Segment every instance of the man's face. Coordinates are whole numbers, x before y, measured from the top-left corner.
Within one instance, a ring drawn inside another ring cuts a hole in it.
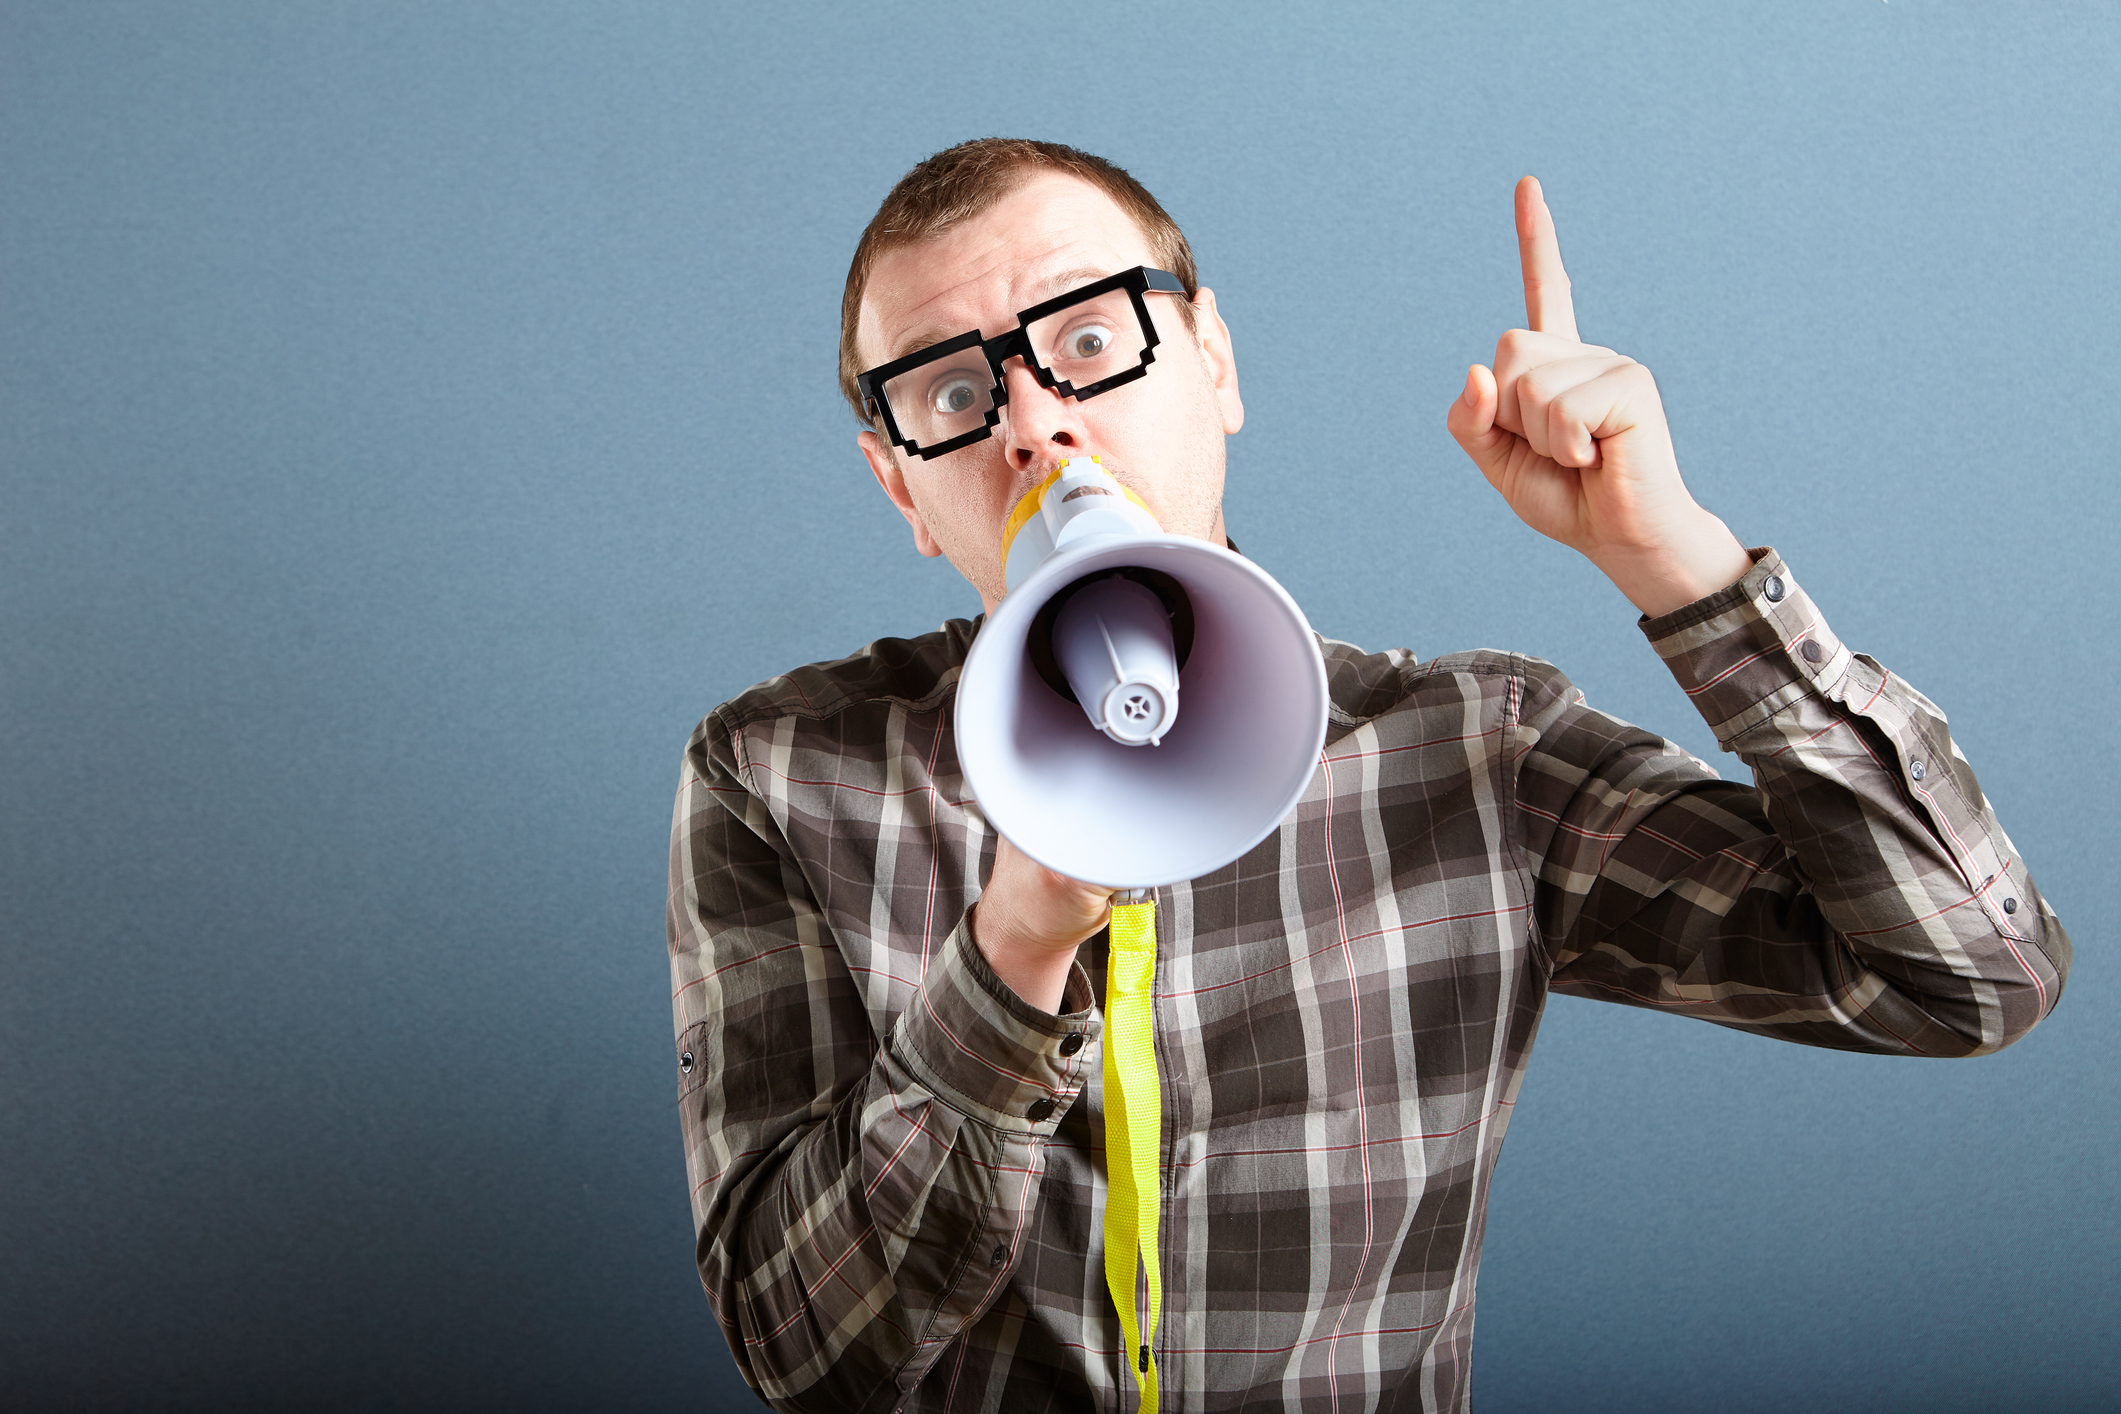
[[[857,439],[879,482],[911,526],[921,554],[942,555],[978,590],[989,613],[1003,596],[1002,530],[1009,511],[1053,466],[1073,455],[1097,454],[1107,472],[1138,494],[1165,531],[1221,543],[1225,436],[1238,430],[1243,416],[1229,340],[1211,291],[1202,287],[1194,300],[1196,330],[1188,330],[1176,296],[1154,293],[1146,298],[1161,340],[1147,376],[1082,403],[1042,388],[1018,358],[1005,365],[1008,401],[990,438],[931,460],[908,455],[867,430]],[[889,251],[873,267],[858,314],[857,345],[870,368],[974,327],[989,338],[1015,326],[1015,312],[1102,276],[1158,262],[1144,235],[1127,214],[1099,189],[1064,173],[1042,172],[986,211],[928,243]]]

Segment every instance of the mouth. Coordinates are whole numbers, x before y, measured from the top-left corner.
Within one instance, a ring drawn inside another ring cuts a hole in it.
[[[1069,462],[1086,458],[1095,459],[1100,470],[1128,489],[1127,483],[1101,455],[1072,449],[1067,454],[1055,456],[1020,477],[1011,490],[1001,534],[1004,559],[1017,530],[1036,513],[1039,495],[1059,475]],[[1107,488],[1098,486],[1079,486],[1063,497],[1063,504],[1087,495],[1109,496],[1115,493]]]

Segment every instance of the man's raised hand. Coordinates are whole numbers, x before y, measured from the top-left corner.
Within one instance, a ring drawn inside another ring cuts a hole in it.
[[[1557,235],[1537,180],[1527,175],[1516,187],[1515,210],[1528,328],[1505,331],[1497,345],[1492,369],[1475,363],[1446,420],[1453,436],[1523,521],[1536,530],[1587,555],[1646,615],[1659,616],[1736,581],[1752,560],[1721,521],[1693,502],[1680,475],[1656,384],[1646,368],[1612,350],[1579,342],[1569,281],[1561,260]]]

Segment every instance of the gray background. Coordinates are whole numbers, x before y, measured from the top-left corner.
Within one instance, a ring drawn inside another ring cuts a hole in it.
[[[1495,1189],[1474,1385],[1481,1410],[2073,1410],[2121,1403],[2112,893],[2116,591],[2116,10],[1861,2],[1724,6],[929,6],[260,4],[0,4],[0,1404],[14,1409],[702,1409],[749,1404],[696,1284],[674,1100],[661,917],[669,810],[684,736],[712,703],[775,671],[977,610],[946,565],[921,560],[859,460],[832,378],[839,289],[858,230],[893,179],[932,149],[997,130],[1062,139],[1130,166],[1188,229],[1234,331],[1250,421],[1231,447],[1230,528],[1328,633],[1376,646],[1519,648],[1558,660],[1600,705],[1715,753],[1609,585],[1513,520],[1443,431],[1464,367],[1522,316],[1508,201],[1523,171],[1546,181],[1587,335],[1657,372],[1693,488],[1749,542],[1778,545],[1844,635],[1937,698],[2079,949],[2061,1012],[2018,1048],[1973,1064],[1844,1058],[1585,1001],[1553,1005]]]

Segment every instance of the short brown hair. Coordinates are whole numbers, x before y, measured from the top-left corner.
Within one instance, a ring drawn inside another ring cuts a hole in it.
[[[1026,139],[993,137],[971,140],[932,155],[912,168],[890,191],[862,235],[849,269],[843,299],[839,370],[840,389],[860,420],[871,420],[857,393],[855,379],[864,370],[856,340],[860,304],[876,259],[887,251],[935,239],[953,226],[989,208],[1043,170],[1060,171],[1082,179],[1107,194],[1139,227],[1161,266],[1179,278],[1190,300],[1199,287],[1195,260],[1184,234],[1156,199],[1125,170],[1104,159],[1064,145]],[[1189,329],[1192,324],[1192,305],[1183,306]]]

